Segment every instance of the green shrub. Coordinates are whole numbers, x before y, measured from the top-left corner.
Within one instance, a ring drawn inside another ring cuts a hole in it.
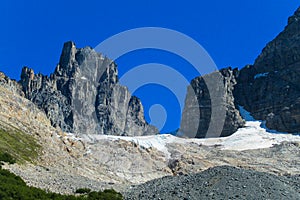
[[[53,193],[49,193],[42,190],[38,188],[32,187],[27,186],[25,182],[18,176],[15,175],[7,170],[3,169],[0,164],[0,200],[4,199],[12,199],[33,200],[37,199],[48,200],[52,199],[57,200],[115,200],[122,200],[123,198],[121,194],[112,189],[96,192],[91,192],[91,189],[87,188],[81,188],[76,190],[76,193],[81,194],[85,194],[80,196],[68,195],[64,195]],[[4,153],[0,152],[0,162],[7,162],[11,164],[15,163],[16,159],[8,153],[4,152]]]
[[[87,188],[81,188],[77,189],[75,193],[82,194],[86,194],[91,192],[91,189]]]
[[[5,130],[0,128],[0,152],[6,152],[13,156],[18,163],[23,163],[27,161],[32,162],[37,158],[39,153],[41,149],[41,147],[33,136],[25,133],[21,131],[14,128],[12,128],[9,130]]]
[[[121,194],[112,189],[108,189],[110,190],[104,190],[102,193],[101,191],[97,192],[90,192],[88,196],[88,199],[91,200],[97,200],[95,199],[100,200],[122,200],[123,198]]]
[[[123,198],[121,194],[113,190],[107,190],[96,192],[91,192],[87,195],[80,196],[68,195],[64,195],[53,193],[49,193],[37,188],[27,186],[25,182],[19,177],[11,173],[7,170],[2,169],[0,165],[0,199],[11,199],[34,200],[38,199],[43,200],[87,200],[122,200]],[[83,188],[78,190],[90,191],[91,189]]]
[[[6,152],[4,153],[0,152],[0,163],[1,161],[6,162],[10,164],[14,164],[16,161],[10,154]]]

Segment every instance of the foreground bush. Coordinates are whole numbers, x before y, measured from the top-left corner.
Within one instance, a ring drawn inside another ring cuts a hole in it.
[[[53,193],[48,193],[40,189],[34,187],[30,187],[26,185],[24,181],[19,177],[13,174],[8,171],[1,168],[0,165],[0,199],[3,200],[13,199],[30,200],[37,200],[35,199],[44,200],[48,200],[52,199],[57,200],[95,200],[93,199],[102,200],[122,200],[123,198],[121,194],[113,190],[107,190],[96,192],[90,192],[86,195],[79,196],[69,195],[64,195]]]
[[[81,189],[77,189],[75,192],[75,193],[80,194],[86,194],[91,192],[91,189],[87,188],[79,188]]]
[[[11,155],[5,152],[5,153],[0,152],[0,162],[3,161],[1,162],[6,162],[10,164],[14,164],[16,161]]]

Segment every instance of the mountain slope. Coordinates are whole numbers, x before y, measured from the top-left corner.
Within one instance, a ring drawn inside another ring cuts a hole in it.
[[[192,200],[205,199],[255,199],[299,199],[300,195],[299,184],[300,178],[296,176],[280,177],[265,173],[261,173],[250,170],[245,170],[227,166],[220,167],[211,168],[203,172],[197,174],[193,174],[171,177],[165,177],[161,179],[150,181],[144,184],[132,188],[125,195],[125,199],[132,200],[155,199],[188,199]]]
[[[107,188],[113,188],[119,191],[125,191],[133,184],[138,184],[165,176],[202,171],[211,167],[223,165],[238,166],[278,174],[300,174],[299,147],[300,136],[284,135],[276,135],[268,134],[256,124],[245,124],[248,125],[229,137],[205,139],[187,139],[179,138],[169,135],[160,135],[133,137],[112,136],[104,135],[84,135],[80,137],[62,132],[59,128],[53,128],[49,119],[35,104],[21,96],[13,83],[2,82],[8,84],[0,86],[0,127],[12,136],[16,130],[22,132],[22,142],[32,137],[41,148],[37,153],[37,157],[31,157],[29,162],[23,162],[12,165],[7,165],[3,167],[22,177],[27,184],[55,192],[71,194],[78,188],[90,188],[96,191]]]

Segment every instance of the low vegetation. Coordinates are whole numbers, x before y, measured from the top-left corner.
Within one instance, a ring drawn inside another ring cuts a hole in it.
[[[0,162],[5,162],[11,164],[17,163],[16,162],[16,160],[8,153],[6,152],[2,153],[4,152],[0,152]]]
[[[57,200],[112,200],[122,200],[123,198],[121,194],[113,190],[107,190],[96,192],[91,192],[91,190],[86,188],[76,190],[83,195],[78,196],[72,195],[63,195],[54,193],[46,192],[38,188],[32,187],[27,186],[25,182],[19,177],[15,175],[4,169],[0,165],[0,199],[6,200],[11,199],[34,200],[48,200],[52,199]],[[11,155],[7,153],[2,153],[0,158],[0,162],[10,162],[14,160],[14,159]]]
[[[87,188],[79,188],[81,189],[77,189],[75,193],[82,194],[86,194],[91,192],[91,189]]]
[[[50,199],[59,200],[95,200],[93,199],[102,200],[119,200],[123,199],[122,195],[113,190],[107,190],[96,192],[86,188],[76,190],[77,195],[64,195],[55,193],[47,192],[41,189],[27,186],[25,182],[19,177],[9,172],[8,170],[2,169],[1,164],[6,163],[12,164],[16,163],[33,162],[38,155],[41,148],[38,144],[33,136],[24,133],[18,130],[12,128],[10,131],[5,130],[0,128],[0,199],[6,200],[11,199],[34,200],[46,200]]]
[[[0,129],[0,157],[2,156],[6,157],[11,160],[5,162],[17,162],[22,163],[26,161],[32,162],[38,155],[39,152],[41,147],[38,144],[33,136],[29,135],[18,130],[13,130],[9,131],[2,129]],[[9,158],[7,156],[8,154],[13,156],[14,157],[14,161]]]

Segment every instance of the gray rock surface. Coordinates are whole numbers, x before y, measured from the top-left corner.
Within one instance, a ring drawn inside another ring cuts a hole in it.
[[[18,81],[12,80],[2,72],[0,72],[0,86],[1,86],[5,88],[14,93],[18,94],[22,96],[24,96],[24,93],[22,91],[22,87],[16,82]]]
[[[124,135],[149,135],[159,133],[156,128],[148,124],[144,119],[143,107],[139,99],[131,95],[126,87],[119,85],[118,80],[118,73],[116,64],[111,60],[96,52],[89,47],[77,49],[72,41],[64,44],[59,64],[58,64],[54,72],[50,77],[40,74],[35,74],[33,70],[26,67],[22,70],[20,83],[26,98],[32,101],[45,112],[54,127],[60,127],[63,131],[72,132],[79,134],[101,134]]]
[[[219,71],[224,79],[220,82],[215,77],[217,72],[193,79],[188,90],[179,133],[188,136],[193,135],[193,132],[197,132],[196,137],[206,137],[227,136],[235,132],[239,127],[244,126],[236,105],[242,105],[256,120],[265,120],[267,127],[281,132],[300,133],[300,39],[300,7],[288,21],[288,24],[280,34],[264,48],[262,52],[258,57],[253,65],[248,65],[240,70],[223,69]],[[215,127],[222,126],[219,124],[225,124],[220,135]],[[212,99],[223,99],[216,103],[212,103]],[[215,79],[216,83],[208,83]],[[212,114],[217,111],[219,115]],[[212,85],[210,90],[208,85]],[[219,92],[219,96],[214,94]],[[223,117],[226,121],[221,121]],[[222,93],[222,90],[226,91]]]
[[[239,128],[243,126],[244,122],[235,104],[235,100],[233,94],[234,87],[237,83],[235,77],[238,70],[236,69],[227,68],[204,76],[198,77],[192,80],[188,90],[185,102],[185,107],[182,116],[180,131],[184,136],[189,136],[195,129],[197,133],[195,136],[199,138],[208,137],[228,136],[234,133]],[[210,84],[210,89],[208,89],[208,84]],[[219,130],[216,128],[220,126]],[[211,101],[214,100],[214,103]]]
[[[288,23],[283,32],[282,32],[264,48],[262,52],[258,57],[253,65],[247,66],[240,71],[237,78],[238,83],[234,92],[237,103],[241,105],[253,115],[255,119],[266,120],[266,124],[268,128],[283,132],[300,133],[300,47],[300,9],[299,7],[293,16],[289,18]]]
[[[183,199],[195,200],[204,199],[283,199],[300,199],[300,192],[299,188],[300,184],[300,176],[276,176],[271,174],[225,166],[217,167],[211,168],[203,172],[196,174],[192,174],[169,177],[164,177],[160,179],[150,181],[144,184],[133,187],[125,194],[125,199],[131,200],[154,199],[176,200]]]

